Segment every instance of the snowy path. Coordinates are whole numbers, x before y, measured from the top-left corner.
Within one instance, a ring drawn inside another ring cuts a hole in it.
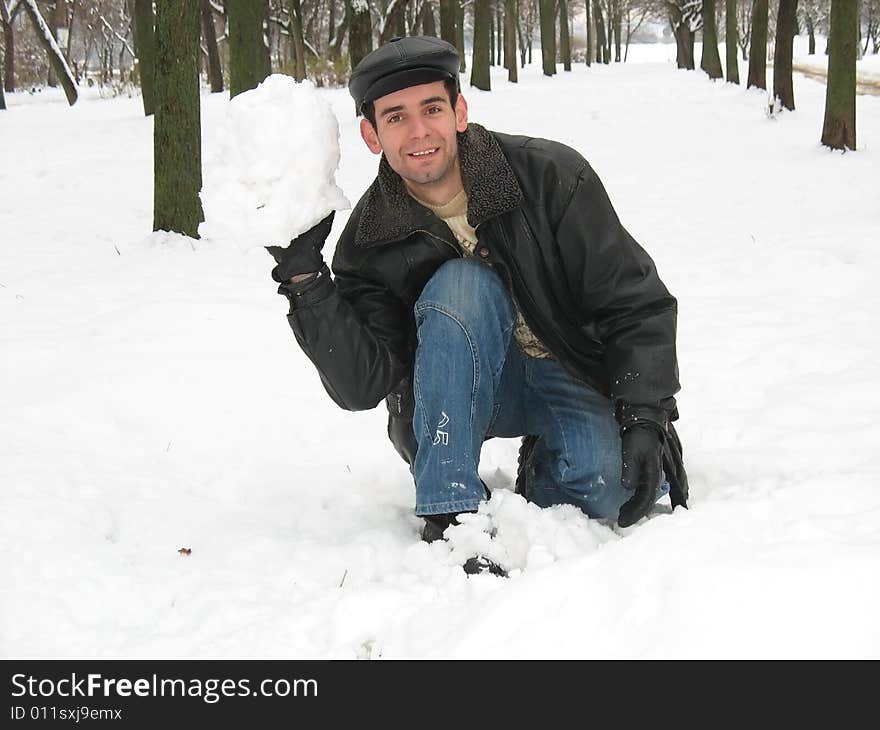
[[[0,177],[0,555],[0,656],[527,657],[880,656],[880,473],[875,450],[880,438],[880,307],[877,191],[880,98],[858,97],[860,152],[843,155],[819,147],[825,86],[797,77],[798,112],[767,119],[765,94],[709,81],[665,64],[630,64],[542,78],[532,66],[516,88],[495,74],[493,93],[467,92],[472,119],[491,128],[557,138],[582,150],[603,179],[624,223],[652,254],[667,285],[679,297],[680,427],[694,495],[691,511],[662,514],[625,532],[588,520],[570,508],[538,511],[508,491],[517,445],[509,440],[488,444],[482,470],[497,492],[489,509],[514,575],[508,580],[463,576],[446,546],[419,544],[408,472],[386,441],[382,410],[349,415],[332,405],[289,331],[264,251],[225,250],[148,233],[151,221],[151,122],[142,118],[139,99],[82,100],[70,110],[61,96],[11,97],[0,121],[5,157]],[[346,91],[325,91],[340,120],[342,160],[338,182],[353,201],[375,175],[376,161],[359,140]],[[203,97],[206,148],[224,99]]]

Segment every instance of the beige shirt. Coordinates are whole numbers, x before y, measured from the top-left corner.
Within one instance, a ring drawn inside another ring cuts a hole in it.
[[[477,236],[474,228],[469,225],[467,218],[467,207],[468,199],[466,193],[463,189],[449,202],[440,206],[433,205],[412,195],[419,203],[432,211],[447,224],[455,236],[465,256],[473,256],[477,242]],[[552,356],[527,325],[518,307],[516,307],[516,321],[514,331],[514,337],[521,351],[530,357],[547,358]]]

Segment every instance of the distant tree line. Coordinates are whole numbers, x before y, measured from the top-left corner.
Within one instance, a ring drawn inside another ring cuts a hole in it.
[[[589,65],[626,61],[630,42],[646,21],[661,21],[675,40],[677,64],[680,69],[696,69],[694,50],[698,33],[702,41],[700,68],[713,80],[724,76],[719,50],[719,29],[724,29],[726,81],[739,84],[738,49],[748,63],[747,86],[766,90],[768,49],[773,49],[773,82],[770,105],[793,109],[792,48],[794,36],[805,27],[814,53],[816,34],[826,32],[829,61],[822,144],[839,149],[855,149],[855,67],[857,56],[872,47],[877,54],[880,28],[880,0],[608,0],[0,0],[2,91],[15,92],[17,79],[29,84],[62,84],[70,104],[76,103],[78,83],[140,84],[145,115],[154,115],[154,230],[173,230],[197,238],[201,209],[200,83],[208,82],[213,92],[228,90],[232,97],[254,87],[274,71],[323,85],[345,83],[352,68],[372,49],[396,36],[423,34],[440,36],[461,49],[461,72],[466,72],[466,39],[471,51],[470,85],[490,91],[490,65],[504,66],[509,82],[517,82],[517,68],[533,62],[532,43],[540,43],[542,72],[548,76],[571,70],[573,61]],[[4,94],[0,90],[0,109],[6,108]]]

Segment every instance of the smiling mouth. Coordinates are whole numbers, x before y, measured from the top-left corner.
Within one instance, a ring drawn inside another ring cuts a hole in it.
[[[409,156],[417,158],[423,158],[431,156],[439,150],[439,148],[431,148],[419,151],[411,153],[408,153]]]

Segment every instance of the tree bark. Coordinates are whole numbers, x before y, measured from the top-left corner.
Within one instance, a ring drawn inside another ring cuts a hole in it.
[[[490,58],[491,9],[489,0],[474,0],[473,54],[470,85],[486,91],[491,90],[489,64]]]
[[[540,32],[543,74],[550,77],[556,73],[556,56],[555,23],[556,0],[539,0]]]
[[[594,44],[591,9],[591,4],[590,0],[585,0],[586,28],[586,39],[585,62],[588,67],[590,67],[592,63],[593,50]]]
[[[596,31],[596,59],[597,63],[610,63],[606,53],[606,49],[605,28],[601,4],[600,0],[593,0]]]
[[[34,0],[22,0],[23,8],[32,21],[37,39],[47,54],[50,65],[54,70],[61,83],[70,106],[76,103],[78,96],[75,82],[71,71],[62,51],[58,46]]]
[[[749,55],[749,63],[747,88],[755,87],[766,90],[766,65],[769,5],[768,0],[755,0],[754,4],[751,27],[751,39]]]
[[[807,13],[806,16],[806,22],[807,26],[809,43],[808,54],[811,55],[815,55],[816,45],[814,23],[811,14]]]
[[[558,0],[558,8],[560,35],[560,53],[564,71],[571,71],[571,49],[569,25],[568,5],[567,0]]]
[[[615,62],[621,62],[621,31],[622,17],[621,0],[613,0],[612,6],[613,10],[611,19],[614,38]]]
[[[198,62],[200,26],[198,4],[174,0],[156,0],[156,101],[154,135],[154,213],[153,230],[173,231],[198,239],[198,225],[204,219],[199,193],[202,186]]]
[[[497,38],[496,49],[496,65],[502,66],[503,62],[504,34],[506,32],[504,28],[503,3],[501,0],[497,0],[496,5],[496,10],[495,14]]]
[[[791,111],[795,109],[792,73],[793,39],[797,31],[797,8],[798,0],[779,0],[779,5],[776,28],[776,38],[774,56],[773,89],[774,98],[778,98],[783,106]]]
[[[132,35],[134,39],[134,49],[138,59],[138,72],[141,82],[141,94],[144,105],[144,116],[150,116],[156,108],[156,44],[153,26],[153,5],[152,0],[134,0],[134,14],[132,18]]]
[[[505,61],[508,72],[508,82],[518,83],[518,71],[516,49],[516,0],[505,0],[504,33]]]
[[[858,50],[859,18],[859,4],[850,0],[832,0],[830,27],[830,48],[827,78],[824,122],[821,143],[834,149],[856,149],[856,61]]]
[[[446,41],[455,46],[457,39],[456,28],[457,10],[458,0],[439,0],[440,14],[440,27],[441,39]]]
[[[422,16],[422,31],[425,36],[429,36],[436,37],[437,35],[433,3],[426,0],[423,7]]]
[[[3,81],[4,90],[9,93],[14,93],[15,89],[14,70],[14,34],[11,20],[4,0],[0,0],[0,25],[2,25],[4,40]]]
[[[716,9],[715,0],[703,0],[702,12],[703,22],[703,41],[701,59],[701,69],[706,72],[711,79],[723,78],[723,73],[718,49],[716,21]]]
[[[67,53],[68,38],[67,31],[67,19],[66,6],[63,0],[56,0],[52,14],[52,18],[50,28],[50,32],[55,39],[59,47]],[[58,83],[57,76],[50,64],[47,82],[48,86],[52,87],[56,87]]]
[[[201,0],[202,35],[205,41],[208,54],[208,73],[212,93],[222,92],[224,88],[222,72],[214,22],[213,11],[209,0]]]
[[[365,0],[347,0],[350,15],[349,28],[349,56],[352,70],[372,49],[371,15],[369,5]]]
[[[289,16],[290,18],[290,30],[293,40],[295,58],[294,71],[294,77],[297,82],[303,81],[306,77],[305,50],[301,6],[300,0],[291,0]]]
[[[393,38],[401,35],[399,27],[401,19],[405,17],[406,4],[406,0],[392,0],[389,4],[383,27],[379,39],[379,45],[383,45],[389,42]]]
[[[268,75],[268,50],[264,41],[264,22],[268,13],[268,0],[226,0],[229,31],[230,96],[233,97],[245,91],[256,88]]]
[[[456,16],[456,45],[460,58],[460,73],[465,73],[466,69],[464,30],[464,6],[455,0]]]
[[[736,84],[740,83],[738,68],[737,49],[738,45],[737,30],[737,0],[726,0],[726,61],[727,81]]]
[[[491,7],[488,14],[489,34],[489,65],[491,66],[495,64],[494,58],[495,56],[495,25],[493,13],[492,14]]]

